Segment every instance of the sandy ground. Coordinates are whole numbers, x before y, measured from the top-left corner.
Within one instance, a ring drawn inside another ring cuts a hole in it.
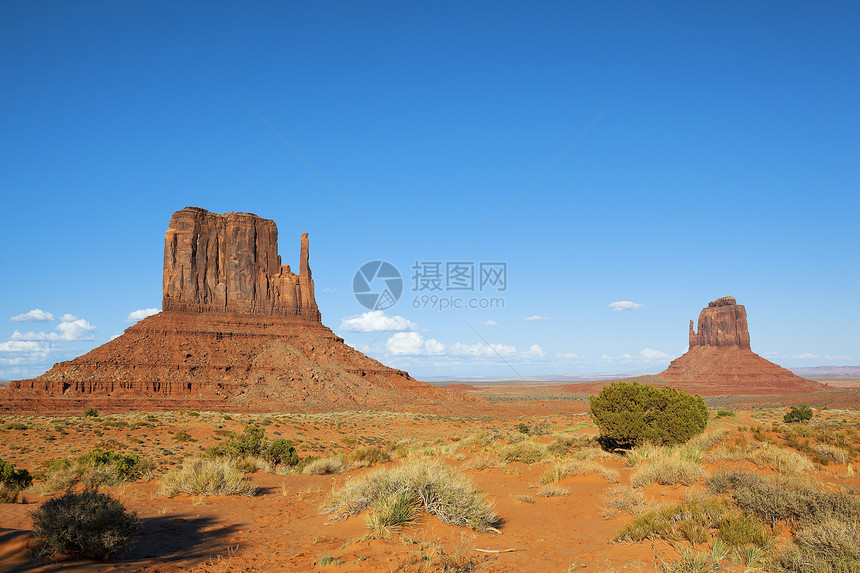
[[[0,458],[35,472],[46,459],[77,456],[97,446],[142,455],[158,464],[154,480],[103,489],[137,512],[143,523],[142,538],[134,549],[111,562],[73,561],[50,563],[35,561],[27,552],[34,546],[30,513],[54,494],[24,493],[27,503],[0,504],[0,571],[206,571],[437,571],[444,562],[459,563],[461,571],[582,571],[651,573],[658,559],[671,560],[677,553],[668,543],[613,543],[612,536],[633,517],[625,512],[604,518],[604,496],[612,484],[599,475],[567,476],[559,483],[570,495],[548,498],[536,496],[541,477],[553,462],[513,463],[481,469],[468,468],[476,458],[488,456],[482,449],[464,448],[456,452],[451,446],[477,432],[512,434],[517,423],[545,422],[552,433],[596,435],[596,429],[586,413],[518,416],[449,417],[371,412],[324,414],[225,414],[188,412],[137,413],[89,418],[7,416],[0,419]],[[362,515],[333,523],[319,508],[331,490],[374,468],[356,468],[339,475],[279,475],[257,471],[250,478],[260,489],[256,497],[179,495],[169,499],[158,493],[158,477],[189,455],[224,440],[227,431],[239,432],[249,421],[261,424],[268,438],[292,438],[301,456],[346,453],[359,445],[381,446],[408,439],[413,455],[438,458],[466,475],[495,502],[496,512],[504,519],[498,533],[483,533],[446,525],[427,515],[384,540],[371,540]],[[712,420],[709,430],[780,421],[784,406],[740,412],[735,419]],[[653,485],[644,488],[646,497],[655,504],[667,504],[703,487],[701,483],[691,486],[665,487]],[[860,478],[846,476],[846,467],[832,465],[819,471],[820,478],[860,489]],[[860,416],[856,410],[816,410],[816,418],[837,420],[858,427]],[[600,464],[619,473],[619,484],[628,484],[632,471],[620,457],[597,459]],[[179,431],[186,431],[194,441],[176,441]],[[555,438],[547,434],[537,439],[547,444]],[[720,468],[705,464],[706,472],[716,472]],[[587,404],[568,400],[565,409],[574,404]]]

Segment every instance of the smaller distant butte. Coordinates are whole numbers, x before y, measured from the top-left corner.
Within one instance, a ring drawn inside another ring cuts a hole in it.
[[[657,376],[668,385],[692,390],[705,395],[738,395],[803,393],[829,390],[824,385],[798,376],[756,354],[751,351],[746,310],[743,305],[738,305],[734,297],[726,296],[712,301],[699,314],[697,330],[694,330],[692,319],[689,327],[689,349],[685,354],[674,360],[666,370]]]

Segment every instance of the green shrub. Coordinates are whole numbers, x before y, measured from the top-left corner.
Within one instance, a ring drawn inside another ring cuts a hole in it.
[[[265,429],[249,425],[244,428],[243,433],[232,438],[226,445],[232,452],[241,455],[260,456],[266,446],[265,439]]]
[[[84,416],[87,417],[98,417],[98,411],[93,407],[88,407],[84,412]]]
[[[141,522],[135,513],[127,513],[123,504],[106,494],[91,490],[80,492],[68,492],[46,502],[37,510],[32,512],[34,537],[40,542],[41,548],[39,552],[42,557],[51,557],[57,555],[82,556],[105,560],[117,553],[130,547],[135,542]]]
[[[784,423],[808,422],[813,416],[812,409],[807,405],[793,406],[789,412],[784,415]]]
[[[178,442],[189,442],[196,441],[186,430],[181,430],[173,435],[173,439]]]
[[[735,418],[736,416],[735,412],[729,410],[719,409],[715,415],[715,419],[724,418]]]
[[[265,458],[270,464],[277,465],[296,466],[299,462],[299,457],[296,450],[291,441],[284,439],[274,439],[268,446],[265,451]]]
[[[20,490],[30,486],[33,479],[28,470],[24,469],[16,469],[12,463],[0,459],[0,483],[4,484],[13,488]]]
[[[732,546],[744,546],[749,544],[753,544],[759,547],[764,547],[769,543],[771,536],[762,522],[749,516],[740,514],[738,515],[730,514],[723,517],[718,524],[720,539]]]
[[[683,443],[704,430],[708,419],[708,410],[700,396],[691,396],[680,390],[667,387],[657,388],[636,383],[617,382],[603,388],[599,394],[590,398],[592,417],[600,431],[600,438],[608,447],[629,447],[646,442],[662,445],[667,445]]]
[[[76,460],[58,459],[49,461],[44,464],[45,470],[40,476],[43,482],[38,489],[44,493],[70,489],[77,483],[81,483],[88,487],[111,486],[117,485],[130,481],[138,481],[150,478],[154,466],[151,462],[136,455],[128,455],[98,448],[80,456]]]

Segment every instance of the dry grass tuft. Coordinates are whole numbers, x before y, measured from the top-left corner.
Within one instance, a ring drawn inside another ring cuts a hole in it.
[[[335,456],[316,460],[315,460],[306,465],[302,471],[303,474],[321,475],[342,473],[345,467],[344,463],[340,457]]]
[[[444,523],[471,528],[477,531],[486,531],[493,528],[499,520],[485,494],[475,490],[468,479],[448,466],[436,461],[430,462],[418,458],[393,468],[384,467],[348,481],[340,491],[333,492],[323,505],[323,511],[340,520],[359,513],[390,496],[403,493],[414,497],[424,510],[436,516]]]
[[[195,495],[237,495],[254,496],[257,492],[257,488],[251,485],[248,477],[238,468],[235,460],[228,457],[211,458],[197,456],[184,459],[182,466],[167,473],[162,479],[160,494],[171,497],[179,493],[185,493]]]

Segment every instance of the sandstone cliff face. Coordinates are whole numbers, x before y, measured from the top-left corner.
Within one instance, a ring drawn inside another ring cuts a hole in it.
[[[162,310],[167,311],[203,312],[207,311],[299,317],[320,322],[320,314],[315,300],[313,282],[308,261],[308,238],[306,233],[302,235],[299,276],[292,272],[289,265],[282,265],[277,243],[277,228],[274,222],[248,213],[216,214],[193,206],[173,213],[165,238]]]
[[[708,306],[701,311],[698,320],[698,333],[693,330],[693,321],[690,322],[689,345],[691,349],[697,346],[737,347],[750,349],[750,338],[748,330],[746,311],[744,306],[738,305],[733,297],[728,296],[711,301]]]

